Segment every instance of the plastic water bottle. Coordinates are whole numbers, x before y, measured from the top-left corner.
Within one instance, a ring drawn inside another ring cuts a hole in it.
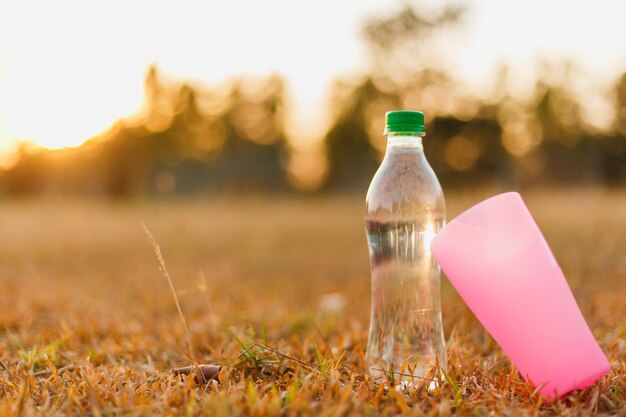
[[[393,111],[387,113],[385,133],[388,138],[385,156],[369,187],[366,202],[366,229],[370,256],[372,287],[371,317],[366,358],[370,374],[378,381],[391,379],[396,382],[419,384],[426,379],[426,387],[435,387],[440,377],[439,367],[445,369],[447,363],[441,313],[440,290],[440,268],[430,253],[430,243],[438,231],[445,224],[446,208],[441,187],[423,152],[422,138],[425,134],[423,113],[412,111]]]

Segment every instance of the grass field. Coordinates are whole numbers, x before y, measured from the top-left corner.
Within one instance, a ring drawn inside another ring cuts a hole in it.
[[[444,278],[442,300],[449,359],[449,381],[432,392],[416,387],[405,391],[387,384],[378,385],[364,376],[363,354],[367,339],[370,296],[369,266],[363,224],[363,202],[359,199],[254,198],[126,203],[47,201],[0,201],[0,415],[132,415],[136,414],[289,416],[422,415],[626,415],[626,192],[552,191],[523,194],[558,258],[583,312],[612,365],[611,374],[592,387],[550,404],[535,395]],[[217,381],[197,385],[193,377],[173,376],[171,369],[191,364],[186,335],[169,288],[141,225],[142,219],[158,241],[186,318],[198,362],[223,366]],[[449,219],[482,198],[486,194],[448,195]]]

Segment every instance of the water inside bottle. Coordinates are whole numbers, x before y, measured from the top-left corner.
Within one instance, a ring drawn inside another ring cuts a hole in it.
[[[420,383],[426,379],[427,387],[435,387],[440,376],[437,367],[446,368],[445,344],[441,321],[440,294],[440,269],[430,252],[430,243],[444,223],[443,219],[431,218],[426,221],[380,222],[369,218],[366,222],[367,237],[369,242],[372,280],[372,299],[371,320],[367,356],[370,374],[380,381],[390,377],[396,382]]]

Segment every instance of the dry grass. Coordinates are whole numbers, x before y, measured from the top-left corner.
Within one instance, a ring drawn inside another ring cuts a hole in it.
[[[242,415],[450,415],[626,415],[626,193],[552,192],[526,194],[529,203],[562,265],[587,320],[613,365],[610,375],[592,387],[550,404],[537,397],[445,281],[443,291],[444,323],[448,341],[450,381],[434,391],[378,385],[364,376],[363,352],[366,344],[369,309],[369,273],[360,199],[325,200],[261,199],[147,203],[115,205],[79,202],[0,202],[0,415],[133,415],[137,414]],[[140,226],[143,219],[160,244],[186,318],[195,355],[199,362],[223,365],[218,381],[198,385],[193,377],[172,375],[171,369],[191,364],[186,335],[166,280],[162,277],[152,248]],[[481,194],[448,197],[451,216],[481,198]]]

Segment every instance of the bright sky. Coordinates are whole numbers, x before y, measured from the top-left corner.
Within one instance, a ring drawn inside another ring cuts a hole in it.
[[[310,1],[277,0],[177,1],[136,0],[128,1],[40,1],[8,0],[0,3],[0,153],[9,151],[18,139],[25,139],[50,148],[78,145],[90,137],[104,130],[116,120],[138,111],[143,100],[143,80],[148,66],[154,62],[167,74],[180,79],[192,79],[212,86],[236,75],[266,76],[274,71],[286,78],[294,107],[289,119],[292,126],[313,130],[323,128],[325,101],[335,78],[363,72],[366,68],[366,51],[360,39],[360,29],[365,18],[393,13],[406,2],[398,0]],[[498,65],[505,61],[511,64],[520,83],[531,74],[537,56],[574,59],[601,85],[606,85],[626,69],[626,2],[622,0],[527,0],[523,2],[495,0],[465,0],[469,10],[464,26],[446,44],[446,63],[454,68],[454,73],[476,91],[488,88]],[[436,0],[412,1],[418,7],[431,8]]]

